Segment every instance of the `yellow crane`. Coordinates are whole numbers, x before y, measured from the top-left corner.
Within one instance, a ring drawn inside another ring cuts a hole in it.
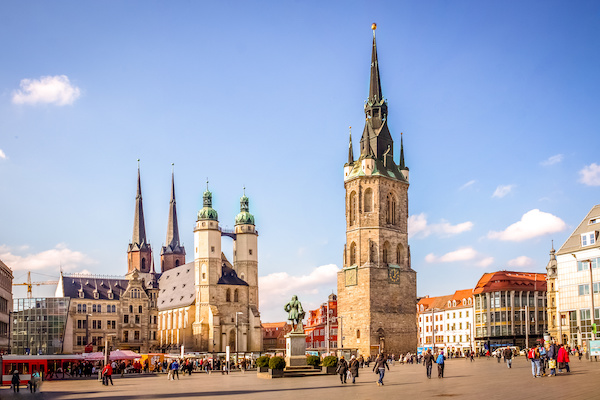
[[[27,278],[27,282],[23,283],[14,283],[11,285],[16,286],[27,286],[27,298],[30,299],[32,298],[32,286],[34,285],[38,286],[43,285],[57,285],[59,281],[53,281],[35,282],[31,282],[31,273],[32,272],[28,271]]]

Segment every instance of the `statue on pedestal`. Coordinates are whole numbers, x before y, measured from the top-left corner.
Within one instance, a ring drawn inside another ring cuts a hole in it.
[[[284,306],[284,310],[288,313],[288,320],[290,321],[293,328],[293,332],[298,333],[303,333],[304,331],[302,322],[305,315],[301,304],[296,295],[293,295],[291,301]]]

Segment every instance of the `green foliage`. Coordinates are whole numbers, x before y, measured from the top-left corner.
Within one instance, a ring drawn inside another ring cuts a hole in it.
[[[282,370],[286,367],[286,363],[283,357],[275,356],[269,359],[269,368],[273,370]]]
[[[270,357],[268,355],[264,355],[257,358],[256,363],[257,366],[260,367],[268,367],[269,365],[269,361]]]
[[[323,361],[322,365],[326,367],[333,367],[337,366],[338,359],[334,356],[326,356],[323,360]]]
[[[317,367],[319,366],[321,362],[320,357],[312,355],[308,355],[310,356],[307,356],[306,361],[307,365]]]

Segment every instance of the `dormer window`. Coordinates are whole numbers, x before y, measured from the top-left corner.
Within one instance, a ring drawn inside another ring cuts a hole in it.
[[[596,224],[596,223],[600,223],[600,217],[596,217],[589,220],[589,225]]]
[[[593,245],[596,243],[596,232],[586,232],[588,233],[581,234],[581,246],[583,247]]]
[[[99,297],[99,295],[98,291],[94,291],[93,295],[94,299],[98,299]]]
[[[84,292],[83,290],[79,290],[79,298],[84,298]]]
[[[113,299],[113,292],[111,291],[110,290],[107,294],[107,295],[109,299]]]

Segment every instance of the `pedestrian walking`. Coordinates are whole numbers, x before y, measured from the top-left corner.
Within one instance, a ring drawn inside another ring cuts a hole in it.
[[[19,392],[20,386],[20,378],[19,374],[17,370],[14,370],[11,380],[11,385],[13,389],[14,394],[15,393]]]
[[[110,363],[107,363],[103,370],[102,369],[103,385],[109,386],[108,385],[108,381],[110,380],[111,385],[115,385],[113,384],[112,375],[113,371],[112,367]]]
[[[570,373],[569,368],[567,363],[568,357],[568,353],[565,348],[562,344],[559,344],[558,353],[557,355],[558,373],[562,373],[563,371],[561,370],[566,369]]]
[[[351,357],[350,366],[350,371],[352,379],[352,383],[355,384],[355,380],[359,375],[359,371],[360,363],[356,358],[354,355]]]
[[[175,359],[171,365],[172,375],[172,380],[174,380],[175,376],[177,376],[177,380],[179,380],[179,376],[178,372],[179,368],[179,364],[178,363]]]
[[[506,347],[504,351],[504,357],[506,361],[508,368],[511,368],[512,366],[512,350],[508,347]]]
[[[348,370],[348,365],[344,358],[344,356],[341,356],[338,362],[337,367],[337,372],[340,376],[340,380],[342,384],[346,384],[346,374]]]
[[[438,378],[443,378],[444,373],[445,359],[444,355],[443,350],[440,350],[436,360],[436,362],[438,366]]]
[[[388,365],[384,356],[381,352],[378,357],[375,361],[375,364],[373,370],[374,371],[379,374],[379,379],[377,382],[378,385],[382,386],[384,385],[383,380],[385,373],[385,371],[386,367],[389,371],[389,365]]]
[[[432,366],[434,358],[434,357],[431,352],[431,349],[427,349],[427,351],[423,358],[424,359],[423,363],[426,368],[426,374],[428,379],[431,379]]]
[[[539,349],[539,345],[536,347],[534,347],[529,351],[528,356],[532,364],[532,374],[534,378],[540,377],[541,368],[540,361],[540,357],[541,357]]]

